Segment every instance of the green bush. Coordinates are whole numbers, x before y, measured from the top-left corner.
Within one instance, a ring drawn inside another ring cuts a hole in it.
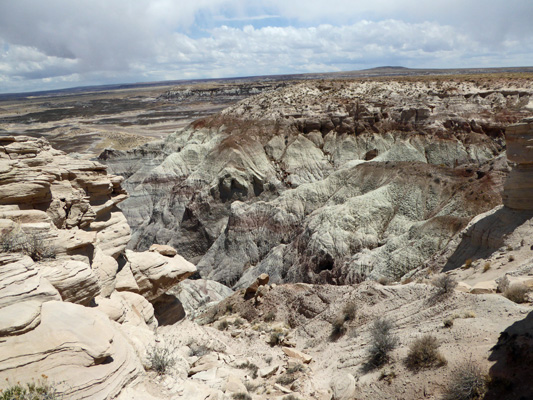
[[[406,361],[406,366],[412,370],[416,370],[434,367],[439,367],[446,364],[446,360],[438,350],[439,345],[437,340],[434,336],[427,334],[415,340],[410,346]]]

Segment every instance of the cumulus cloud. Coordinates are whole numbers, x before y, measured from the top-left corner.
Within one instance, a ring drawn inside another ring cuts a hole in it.
[[[0,2],[0,92],[42,89],[64,86],[117,82],[346,70],[393,64],[414,67],[459,67],[533,65],[533,26],[528,19],[533,13],[533,3],[529,0],[504,1],[500,0],[435,0],[422,7],[418,0],[266,0],[250,2],[243,0],[197,0],[193,2],[170,0],[76,0],[19,0]]]

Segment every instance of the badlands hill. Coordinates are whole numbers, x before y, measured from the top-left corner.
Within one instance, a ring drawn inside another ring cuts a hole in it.
[[[453,79],[440,77],[340,81],[326,80],[304,82],[248,98],[212,117],[199,120],[169,136],[164,142],[154,142],[127,152],[108,150],[99,157],[113,172],[127,177],[124,184],[132,196],[120,205],[132,229],[132,248],[145,250],[154,242],[172,245],[186,258],[197,265],[200,275],[236,287],[248,286],[260,273],[268,273],[273,282],[352,283],[368,277],[398,279],[416,269],[428,265],[474,217],[501,204],[501,193],[508,168],[505,156],[504,127],[533,113],[533,85],[528,76],[492,75]]]
[[[0,388],[2,397],[12,388],[34,382],[63,399],[175,400],[288,399],[344,400],[361,399],[451,399],[461,391],[452,383],[469,371],[480,385],[478,399],[532,399],[533,356],[531,290],[533,286],[533,217],[532,124],[531,81],[521,75],[509,76],[306,82],[259,94],[172,134],[167,139],[128,151],[106,150],[99,162],[76,159],[51,147],[47,140],[15,135],[0,135]],[[411,357],[416,342],[429,336],[435,355],[427,361]]]

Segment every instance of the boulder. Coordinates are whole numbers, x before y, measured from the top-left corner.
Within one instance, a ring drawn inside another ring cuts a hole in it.
[[[312,361],[312,357],[298,350],[288,347],[282,347],[282,350],[288,357],[295,358],[301,361],[306,364],[308,364]]]
[[[333,395],[332,400],[350,400],[354,398],[356,389],[356,383],[355,379],[352,374],[346,373],[337,373],[331,378],[330,385]]]
[[[157,252],[165,256],[171,257],[176,256],[177,252],[173,247],[166,245],[154,244],[150,246],[149,251],[153,252]]]
[[[269,280],[269,275],[264,273],[263,273],[247,288],[246,289],[244,295],[245,299],[249,299],[255,296],[258,291],[258,287],[268,284]]]
[[[178,254],[171,258],[162,255],[157,252],[144,252],[136,253],[127,249],[125,255],[137,284],[139,288],[139,293],[149,300],[154,300],[167,290],[196,272],[196,267]]]

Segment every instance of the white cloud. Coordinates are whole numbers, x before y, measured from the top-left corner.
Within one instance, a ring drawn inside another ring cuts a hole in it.
[[[415,67],[456,67],[533,65],[533,25],[529,20],[533,12],[533,3],[529,0],[434,0],[425,4],[417,0],[266,0],[253,2],[242,0],[198,0],[191,2],[172,0],[46,0],[0,1],[0,92],[41,89],[59,86],[135,81],[342,70],[394,64]]]

